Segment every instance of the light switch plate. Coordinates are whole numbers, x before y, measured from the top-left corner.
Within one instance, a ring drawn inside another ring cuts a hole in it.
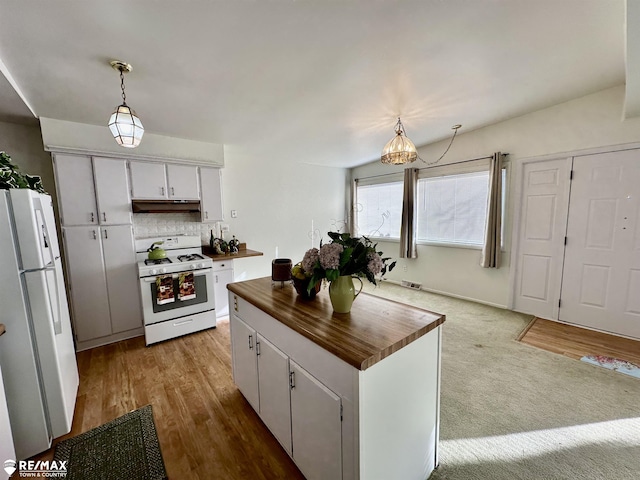
[[[237,218],[237,210],[231,210],[231,218]]]

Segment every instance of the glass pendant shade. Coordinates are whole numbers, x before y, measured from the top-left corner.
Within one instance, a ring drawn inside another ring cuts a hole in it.
[[[417,153],[416,148],[412,141],[405,136],[403,127],[399,118],[396,127],[396,136],[386,144],[382,152],[381,158],[381,162],[385,164],[392,164],[394,165],[414,162],[417,158]]]
[[[144,132],[144,128],[140,120],[137,116],[134,110],[125,104],[118,106],[111,116],[108,125],[117,143],[122,146],[128,148],[136,148],[140,143]]]

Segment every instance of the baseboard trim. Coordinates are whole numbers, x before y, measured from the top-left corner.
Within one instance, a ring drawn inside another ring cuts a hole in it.
[[[420,290],[432,293],[450,297],[473,302],[490,306],[497,308],[504,309],[508,309],[507,305],[500,304],[489,302],[479,299],[469,297],[452,293],[429,288],[422,286]],[[401,282],[394,280],[384,279],[381,281],[391,283],[395,285],[401,286]]]
[[[76,343],[76,352],[87,350],[98,347],[140,336],[144,336],[144,328],[140,327],[129,331],[121,332],[117,334]]]

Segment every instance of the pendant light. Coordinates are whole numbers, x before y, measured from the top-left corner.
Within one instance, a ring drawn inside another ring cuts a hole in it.
[[[410,163],[414,162],[418,158],[429,166],[437,163],[443,158],[450,148],[456,136],[457,132],[461,125],[459,124],[452,126],[454,133],[447,148],[440,158],[434,162],[427,162],[418,156],[416,148],[412,141],[406,135],[400,118],[399,116],[395,128],[396,136],[387,143],[382,151],[381,160],[382,164],[387,164],[396,165]]]
[[[412,141],[405,135],[404,128],[399,116],[395,128],[396,136],[387,143],[382,151],[381,162],[385,164],[392,164],[392,165],[409,163],[414,162],[417,158],[417,153],[416,148]]]
[[[124,73],[132,72],[132,67],[130,64],[116,60],[110,62],[111,66],[120,73],[122,96],[123,102],[115,110],[111,116],[108,125],[117,143],[122,146],[128,148],[134,148],[138,146],[144,133],[144,128],[140,120],[133,109],[126,104],[126,100],[124,80]]]

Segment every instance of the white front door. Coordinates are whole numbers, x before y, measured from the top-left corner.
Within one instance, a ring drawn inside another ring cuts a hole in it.
[[[571,167],[571,157],[556,160],[526,163],[522,166],[521,185],[521,217],[517,234],[518,246],[515,275],[514,300],[514,310],[539,316],[544,318],[557,319],[562,273],[562,264],[569,192],[569,178]]]
[[[559,319],[566,322],[640,339],[640,150],[628,150],[574,158],[574,173],[571,191]]]

